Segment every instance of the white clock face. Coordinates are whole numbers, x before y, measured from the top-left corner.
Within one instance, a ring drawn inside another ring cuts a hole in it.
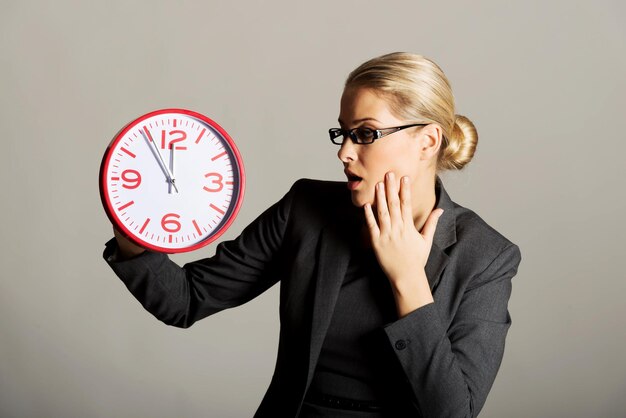
[[[180,110],[174,111],[165,110],[153,112],[138,119],[125,128],[114,140],[106,154],[101,170],[101,192],[107,213],[116,226],[137,243],[147,248],[164,252],[181,252],[198,248],[216,239],[231,223],[239,208],[243,195],[244,175],[240,155],[227,133],[211,120],[194,112]]]

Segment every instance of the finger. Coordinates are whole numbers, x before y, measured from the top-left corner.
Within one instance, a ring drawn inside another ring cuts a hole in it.
[[[398,189],[396,183],[395,176],[393,172],[389,172],[385,177],[385,181],[386,197],[390,218],[390,222],[392,227],[397,227],[402,225],[402,216],[400,208],[400,202]]]
[[[377,239],[380,233],[380,231],[377,223],[372,209],[371,204],[368,203],[364,205],[364,209],[366,224],[370,233],[372,240]]]
[[[390,221],[386,198],[385,191],[385,187],[383,182],[381,182],[376,185],[376,201],[378,217],[379,228],[382,235],[390,230]]]
[[[411,197],[410,180],[408,176],[404,176],[401,180],[400,190],[399,197],[400,195],[401,210],[402,218],[405,225],[410,225],[414,226],[413,214],[412,207]]]
[[[421,232],[425,240],[431,244],[433,239],[437,224],[440,217],[443,213],[443,209],[437,209],[432,211],[429,216]]]

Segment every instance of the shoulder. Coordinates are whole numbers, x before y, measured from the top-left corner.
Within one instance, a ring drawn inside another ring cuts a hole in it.
[[[479,248],[484,252],[491,253],[498,253],[507,247],[515,244],[501,233],[485,221],[484,219],[471,209],[455,204],[457,244],[462,245],[468,245]]]
[[[347,195],[346,182],[311,179],[307,178],[302,178],[295,181],[291,188],[293,190],[300,192],[304,191],[310,193],[325,193],[323,194],[331,193],[337,195]]]
[[[496,272],[511,271],[515,272],[521,260],[521,253],[519,247],[503,234],[488,223],[474,211],[452,201],[455,224],[456,242],[449,249],[448,254],[457,261],[459,267],[466,271],[472,280],[473,284],[477,285],[484,280],[497,276]]]
[[[336,207],[350,201],[350,195],[345,182],[318,180],[303,178],[296,181],[292,186],[289,192],[292,196],[293,203],[297,206],[315,207],[318,211],[320,209]]]
[[[434,242],[444,249],[452,245],[453,249],[474,252],[478,255],[482,254],[486,258],[493,254],[497,254],[505,248],[514,244],[501,233],[490,225],[474,211],[452,200],[439,177],[437,177],[435,187],[437,195],[437,208],[442,208],[444,212],[438,222]]]
[[[314,228],[316,225],[321,227],[327,224],[332,220],[353,218],[357,210],[352,204],[350,193],[346,186],[346,182],[308,179],[309,178],[303,178],[294,182],[287,195],[289,197],[290,205],[291,220],[304,227],[309,227]]]

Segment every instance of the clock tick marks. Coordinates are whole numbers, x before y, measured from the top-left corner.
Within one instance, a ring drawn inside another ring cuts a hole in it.
[[[206,128],[203,128],[196,140],[195,143],[196,144],[198,144],[201,139],[205,133],[206,132]]]
[[[225,156],[228,153],[225,151],[211,158],[211,161],[214,161],[220,158],[221,157]]]
[[[192,222],[196,230],[201,237],[202,235],[202,233],[198,225],[196,220],[194,220],[196,219],[192,220]],[[195,234],[194,237],[195,239]]]
[[[142,226],[139,232],[141,234],[143,233],[149,223],[151,219],[149,218],[148,217]]]
[[[130,157],[135,158],[136,158],[136,155],[127,149],[123,147],[121,147],[120,150],[124,152],[130,156]]]
[[[121,211],[134,204],[135,202],[131,200],[131,201],[118,208],[119,211]]]
[[[226,213],[221,209],[213,204],[210,204],[209,206],[216,211],[223,215]]]

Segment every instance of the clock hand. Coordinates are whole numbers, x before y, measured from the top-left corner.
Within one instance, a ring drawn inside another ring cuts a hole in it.
[[[170,145],[171,150],[170,152],[170,156],[171,170],[172,180],[169,187],[169,193],[171,193],[172,184],[175,188],[176,187],[174,178],[175,172],[174,157],[174,153],[175,147],[172,145]]]
[[[179,192],[177,187],[175,183],[175,179],[173,179],[171,174],[166,164],[165,164],[161,154],[153,140],[151,135],[147,128],[144,125],[144,131],[139,131],[144,138],[152,147],[153,151],[160,161],[160,166],[164,173],[169,184],[174,187],[177,193]]]

